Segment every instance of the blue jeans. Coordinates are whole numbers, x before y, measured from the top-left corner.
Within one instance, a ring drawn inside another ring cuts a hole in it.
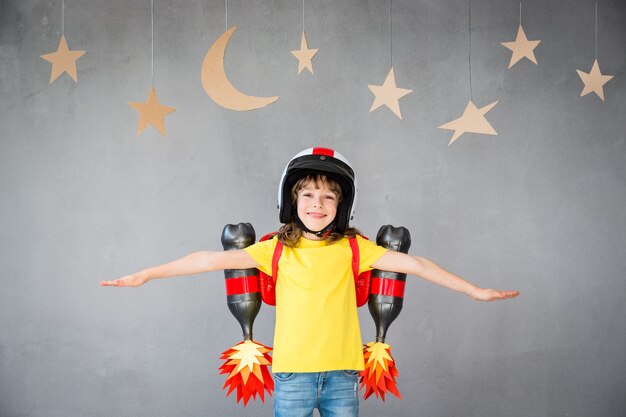
[[[341,371],[335,371],[312,373],[275,373],[274,411],[276,417],[312,417],[314,408],[318,409],[321,417],[358,417],[358,371]]]

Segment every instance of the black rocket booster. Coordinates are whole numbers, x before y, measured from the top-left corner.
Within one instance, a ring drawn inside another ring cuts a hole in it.
[[[396,319],[402,309],[406,274],[384,271],[374,269],[371,275],[371,288],[368,302],[368,306],[370,313],[374,320],[376,327],[376,341],[384,343],[387,331],[392,322]],[[386,248],[404,253],[408,253],[411,242],[410,234],[407,228],[401,227],[394,227],[390,225],[385,225],[380,228],[376,239],[377,244]]]
[[[259,271],[255,268],[248,269],[230,269],[224,270],[226,285],[227,302],[229,309],[238,321],[242,329],[244,340],[252,340],[253,336],[253,324],[262,304],[259,282]],[[236,225],[228,224],[224,228],[222,233],[221,240],[224,250],[233,250],[242,249],[255,243],[256,238],[254,229],[250,223],[240,223]]]

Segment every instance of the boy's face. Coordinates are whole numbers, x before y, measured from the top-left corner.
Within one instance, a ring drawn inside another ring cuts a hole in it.
[[[302,186],[304,187],[297,192],[297,214],[300,219],[308,229],[315,231],[319,231],[323,229],[327,226],[334,220],[337,213],[338,201],[338,197],[336,193],[330,189],[325,181],[309,181]],[[308,232],[304,232],[304,237],[308,239],[319,240],[320,238]]]

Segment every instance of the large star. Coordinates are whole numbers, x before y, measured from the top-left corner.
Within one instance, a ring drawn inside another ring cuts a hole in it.
[[[302,31],[301,44],[300,50],[291,51],[292,54],[299,60],[298,70],[299,75],[305,67],[313,74],[312,59],[318,51],[318,49],[309,49],[308,46],[305,34],[306,33]]]
[[[161,133],[162,137],[166,135],[165,121],[164,118],[175,111],[175,108],[162,105],[158,100],[154,86],[152,86],[149,96],[146,102],[133,102],[127,103],[133,108],[138,111],[139,117],[137,131],[137,135],[141,134],[149,124],[150,124]]]
[[[42,55],[40,57],[52,64],[50,82],[51,83],[65,72],[77,83],[77,77],[76,60],[86,53],[86,51],[75,51],[69,50],[65,37],[62,35],[57,51],[55,52]]]
[[[497,104],[499,100],[488,105],[478,109],[474,103],[470,100],[467,105],[462,116],[459,118],[440,126],[441,129],[454,130],[454,133],[448,145],[450,146],[453,143],[464,133],[468,132],[493,135],[497,135],[497,133],[484,116],[488,112]]]
[[[516,40],[513,42],[504,42],[500,44],[513,51],[509,65],[509,69],[519,61],[525,57],[535,64],[538,64],[533,51],[541,41],[537,40],[529,41],[526,36],[521,24],[518,29]]]
[[[596,59],[589,74],[577,69],[578,74],[583,82],[584,84],[584,88],[580,95],[581,96],[587,95],[591,92],[595,92],[602,101],[604,101],[603,85],[607,83],[607,82],[614,77],[611,75],[605,75],[601,74],[597,59]]]
[[[408,89],[398,88],[396,84],[393,66],[389,72],[383,84],[384,85],[368,85],[369,88],[375,96],[374,101],[370,109],[370,113],[383,105],[385,105],[396,114],[398,118],[402,119],[399,103],[399,99],[412,92],[414,90]]]

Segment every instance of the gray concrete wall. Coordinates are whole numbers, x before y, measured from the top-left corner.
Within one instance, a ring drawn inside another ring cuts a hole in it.
[[[389,68],[388,2],[381,1],[307,1],[306,28],[310,47],[320,49],[313,62],[316,75],[297,74],[297,63],[289,51],[299,48],[302,19],[300,1],[229,1],[229,24],[238,25],[225,58],[230,80],[242,91],[256,95],[280,95],[277,103],[256,112],[238,113],[225,110],[210,100],[200,84],[200,64],[210,45],[225,29],[223,1],[155,1],[155,83],[161,102],[178,110],[166,119],[168,135],[164,140],[152,127],[136,138],[137,114],[126,102],[146,100],[150,85],[150,1],[66,1],[65,32],[70,48],[88,51],[78,62],[78,85],[65,74],[49,86],[50,65],[38,56],[56,49],[61,31],[61,1],[3,0],[0,4],[0,417],[143,416],[271,416],[271,404],[254,403],[244,409],[222,393],[223,378],[217,374],[219,352],[241,339],[239,327],[226,308],[222,272],[155,282],[138,289],[104,289],[99,282],[202,249],[217,249],[223,224],[250,220],[260,233],[277,228],[276,185],[285,162],[299,150],[316,145],[335,147],[350,158],[359,176],[360,191],[355,224],[372,237],[381,224],[405,225],[413,234],[412,253],[425,256],[483,286],[521,290],[520,299],[484,305],[416,278],[408,283],[404,310],[387,335],[401,372],[398,386],[406,399],[368,400],[361,405],[362,416],[626,416],[625,389],[626,198],[625,75],[626,3],[616,0],[599,2],[598,58],[603,72],[616,76],[605,87],[606,103],[593,96],[579,97],[583,87],[575,69],[589,70],[594,60],[594,1],[524,1],[523,22],[528,38],[543,40],[536,51],[538,67],[526,60],[507,70],[510,52],[499,44],[514,39],[519,20],[517,0],[474,0],[472,7],[472,88],[477,106],[501,100],[487,116],[499,136],[465,135],[448,148],[451,133],[436,127],[460,116],[469,98],[467,1],[396,0],[393,5],[394,64],[398,86],[415,90],[400,101],[404,121],[384,108],[368,114],[373,98],[366,85],[382,83]],[[272,344],[274,310],[264,306],[254,326],[259,341]],[[361,313],[364,341],[374,338],[373,323],[364,309]]]

